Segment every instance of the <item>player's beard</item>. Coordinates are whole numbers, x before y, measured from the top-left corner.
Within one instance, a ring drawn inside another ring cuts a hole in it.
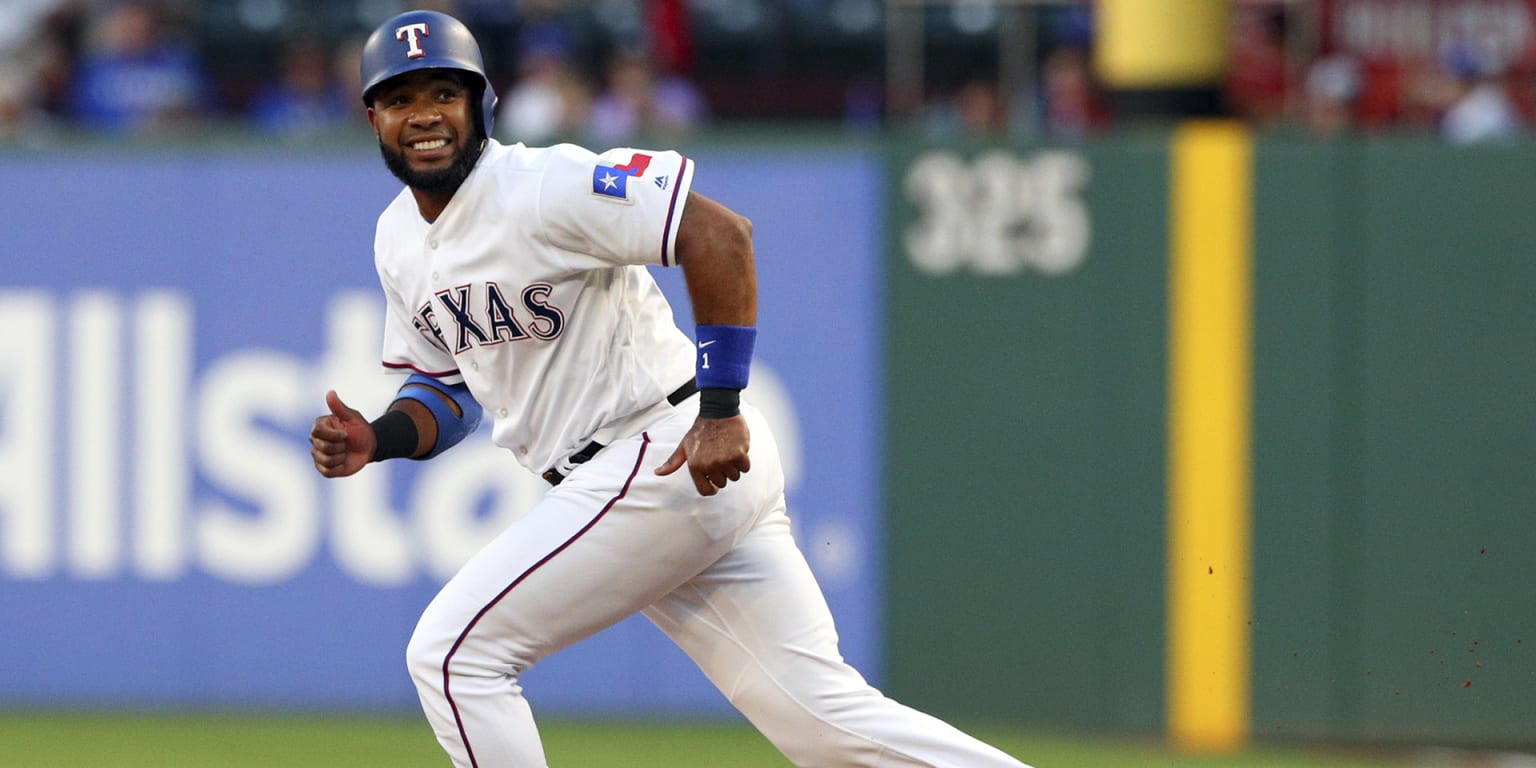
[[[427,193],[453,193],[459,188],[472,170],[483,152],[485,141],[478,135],[456,154],[454,160],[448,167],[439,170],[423,171],[411,168],[402,152],[389,147],[380,139],[379,148],[388,169],[400,180],[411,188]]]

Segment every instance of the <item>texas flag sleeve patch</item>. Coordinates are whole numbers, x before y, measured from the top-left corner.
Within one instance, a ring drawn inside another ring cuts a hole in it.
[[[592,193],[597,196],[623,202],[631,202],[628,184],[632,178],[641,176],[647,169],[652,159],[650,155],[636,152],[628,163],[618,164],[599,162],[594,169],[592,179]]]

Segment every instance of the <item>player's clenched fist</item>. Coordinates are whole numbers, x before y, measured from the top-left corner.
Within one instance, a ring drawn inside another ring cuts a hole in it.
[[[655,471],[659,475],[671,474],[686,464],[699,493],[704,496],[713,496],[729,482],[736,481],[750,469],[750,433],[745,418],[739,415],[728,418],[698,418],[668,460]]]
[[[312,457],[316,468],[324,477],[343,477],[353,475],[369,462],[375,450],[376,438],[373,428],[361,413],[346,405],[333,389],[327,392],[326,399],[330,413],[316,418],[310,435]]]

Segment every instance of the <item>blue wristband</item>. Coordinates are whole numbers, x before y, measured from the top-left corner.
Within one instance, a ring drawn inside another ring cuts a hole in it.
[[[696,329],[697,347],[696,372],[698,385],[701,390],[716,388],[741,390],[747,386],[757,331],[755,327],[727,325],[699,325]]]

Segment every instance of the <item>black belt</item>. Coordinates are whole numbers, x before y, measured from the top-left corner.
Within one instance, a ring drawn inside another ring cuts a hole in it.
[[[670,394],[666,398],[669,405],[675,406],[681,403],[696,393],[698,389],[695,379],[691,379]],[[569,457],[568,464],[577,465],[587,462],[606,446],[596,441],[592,441],[579,451]],[[540,476],[552,485],[559,485],[566,476],[556,468],[550,468]]]

